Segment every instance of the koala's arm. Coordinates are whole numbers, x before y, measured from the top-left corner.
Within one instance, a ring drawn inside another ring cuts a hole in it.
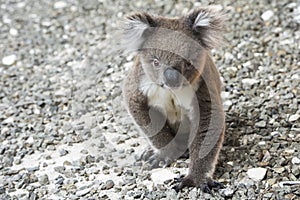
[[[125,81],[125,84],[123,88],[124,99],[126,104],[129,112],[138,126],[148,138],[151,142],[154,147],[160,150],[161,157],[169,156],[171,155],[163,155],[170,151],[165,150],[165,148],[172,149],[173,147],[174,151],[178,147],[173,140],[174,134],[168,123],[164,114],[157,109],[152,107],[149,107],[147,98],[139,89],[139,84],[141,75],[142,76],[143,72],[137,61],[134,66],[129,72],[128,76]]]

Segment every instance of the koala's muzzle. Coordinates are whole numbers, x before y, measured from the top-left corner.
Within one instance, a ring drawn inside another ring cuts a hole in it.
[[[167,86],[175,88],[180,86],[180,81],[181,73],[176,70],[171,68],[167,68],[164,72],[164,75],[165,83]]]

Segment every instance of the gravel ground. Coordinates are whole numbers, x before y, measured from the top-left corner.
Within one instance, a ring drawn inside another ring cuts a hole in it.
[[[279,1],[252,0],[246,1],[225,0],[221,2],[215,1],[206,1],[194,3],[183,1],[125,1],[91,0],[87,1],[7,0],[0,0],[0,143],[0,199],[178,199],[293,199],[300,199],[300,49],[300,2],[283,0]],[[227,132],[215,177],[228,187],[210,196],[195,188],[186,188],[178,193],[171,189],[174,183],[173,178],[182,173],[186,173],[188,160],[181,159],[168,168],[149,171],[144,163],[136,160],[147,145],[146,140],[140,136],[123,107],[120,87],[127,70],[132,64],[132,55],[120,55],[114,50],[117,44],[116,33],[121,20],[128,13],[140,10],[150,11],[159,15],[175,16],[187,13],[191,8],[212,3],[221,4],[228,13],[228,33],[224,36],[228,42],[225,46],[212,52],[214,58],[224,80],[224,104],[226,112]]]

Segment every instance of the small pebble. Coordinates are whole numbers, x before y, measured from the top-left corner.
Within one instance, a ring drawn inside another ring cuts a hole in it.
[[[68,151],[64,149],[61,149],[59,152],[60,156],[64,156],[68,154]]]
[[[16,61],[17,58],[16,55],[8,55],[10,56],[6,56],[2,58],[2,61],[3,65],[9,66],[13,65]]]
[[[289,121],[292,122],[293,122],[297,121],[300,117],[300,115],[298,114],[293,114],[295,115],[291,115],[289,118]]]
[[[229,196],[229,198],[233,196],[234,192],[234,190],[228,187],[224,189],[220,189],[219,192],[221,195],[222,196],[228,198]]]
[[[257,83],[259,83],[259,81],[255,79],[245,78],[247,79],[242,79],[242,83],[247,86],[251,86]]]
[[[65,179],[60,175],[59,176],[55,178],[55,184],[60,185],[62,185]]]
[[[39,183],[42,185],[48,185],[50,183],[49,180],[48,175],[46,174],[42,175],[39,177]]]
[[[291,161],[293,163],[291,164],[296,164],[296,165],[300,164],[300,159],[296,157],[293,157]]]
[[[65,169],[66,169],[65,166],[58,166],[54,167],[54,170],[59,173],[64,173]]]
[[[264,21],[268,21],[269,20],[274,16],[274,12],[272,10],[268,10],[264,12],[261,16],[261,17]]]
[[[108,190],[114,187],[114,182],[111,180],[110,180],[106,181],[106,183],[104,185],[104,189],[107,190]]]
[[[77,190],[75,195],[80,197],[84,196],[89,193],[92,189],[93,188],[86,188],[78,191]]]
[[[57,9],[62,9],[66,7],[67,7],[67,3],[64,1],[58,1],[54,3],[54,8]]]
[[[18,34],[18,30],[13,28],[12,27],[9,31],[10,35],[15,36],[19,35]]]
[[[260,181],[265,177],[267,170],[268,169],[262,168],[258,167],[260,168],[253,168],[248,170],[247,173],[248,177],[255,181]]]
[[[267,127],[266,126],[266,122],[264,121],[260,121],[256,123],[255,126],[261,128]]]

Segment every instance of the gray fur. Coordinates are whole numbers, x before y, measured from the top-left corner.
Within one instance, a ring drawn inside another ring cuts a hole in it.
[[[160,163],[168,164],[189,150],[191,161],[189,167],[189,173],[178,186],[177,189],[187,186],[201,187],[205,190],[206,186],[212,186],[213,180],[212,178],[217,160],[223,141],[225,129],[225,121],[220,94],[221,90],[221,84],[218,72],[209,54],[210,49],[217,47],[220,43],[223,26],[222,14],[210,7],[196,9],[186,16],[172,19],[150,15],[146,13],[137,13],[128,17],[124,33],[125,42],[130,50],[134,49],[138,51],[134,65],[130,70],[124,84],[123,91],[124,99],[128,110],[137,125],[148,138],[156,152],[149,160],[155,168]],[[180,82],[173,88],[168,86],[164,73],[167,69],[176,70],[182,75],[176,80]]]

